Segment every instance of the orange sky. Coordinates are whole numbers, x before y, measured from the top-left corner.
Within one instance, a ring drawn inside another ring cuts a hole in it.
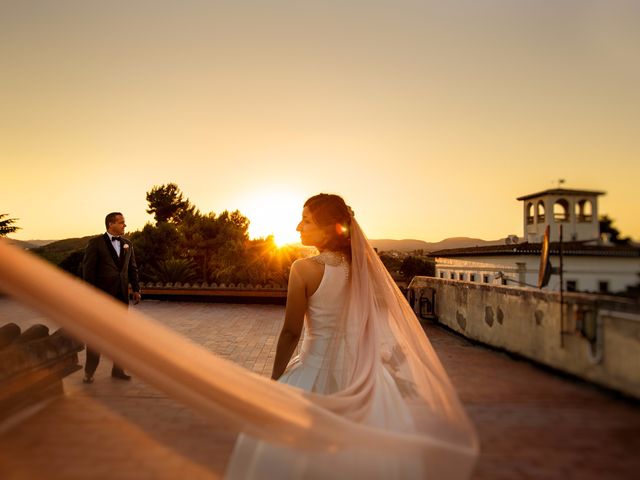
[[[296,227],[299,206],[306,197],[321,191],[343,194],[371,238],[416,238],[434,242],[448,236],[472,236],[491,239],[522,233],[521,206],[516,197],[556,186],[557,178],[566,178],[566,187],[606,190],[599,209],[613,217],[622,233],[640,239],[640,217],[635,194],[640,173],[640,28],[640,2],[572,0],[560,2],[526,1],[341,1],[305,2],[291,0],[276,2],[149,1],[123,2],[3,2],[0,7],[0,153],[2,178],[0,212],[18,218],[21,229],[13,239],[55,239],[99,233],[107,211],[124,211],[130,231],[147,223],[145,192],[155,185],[174,181],[203,212],[238,208],[253,221],[253,234]]]

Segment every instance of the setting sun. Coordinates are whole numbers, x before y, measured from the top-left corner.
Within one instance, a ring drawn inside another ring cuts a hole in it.
[[[300,220],[302,207],[302,200],[292,193],[286,192],[259,192],[243,198],[239,207],[240,211],[250,219],[249,236],[253,239],[273,235],[275,242],[279,247],[291,243],[298,243],[300,238],[296,228]]]

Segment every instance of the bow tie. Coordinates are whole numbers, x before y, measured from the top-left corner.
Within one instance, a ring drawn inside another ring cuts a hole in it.
[[[121,237],[117,236],[119,237],[113,236],[111,240],[114,242],[117,241],[121,241]]]

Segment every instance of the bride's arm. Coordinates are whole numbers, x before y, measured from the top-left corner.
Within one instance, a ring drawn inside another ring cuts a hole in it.
[[[302,261],[297,261],[292,264],[290,272],[284,323],[278,341],[272,375],[272,379],[277,380],[284,372],[298,343],[302,329],[307,304],[306,289],[304,278],[301,271]]]

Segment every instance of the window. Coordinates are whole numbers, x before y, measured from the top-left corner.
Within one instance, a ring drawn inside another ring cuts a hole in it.
[[[485,274],[483,276],[483,283],[489,283],[489,275]]]
[[[501,277],[501,284],[503,285],[507,285],[507,277],[503,277],[505,276]]]
[[[450,279],[454,280],[455,278],[455,273],[451,272],[450,275]]]
[[[569,222],[569,204],[567,200],[563,199],[559,199],[554,203],[553,208],[553,217],[556,222]]]
[[[444,272],[440,272],[439,278],[440,277],[442,279],[446,278],[445,277],[445,273]]]
[[[534,207],[533,203],[529,202],[526,208],[526,223],[529,224],[533,224],[534,222]]]
[[[574,292],[577,291],[577,280],[567,280],[566,283],[566,291],[570,292]]]
[[[475,282],[476,280],[476,274],[472,273],[471,272],[469,280],[472,282]]]
[[[465,279],[465,275],[464,273],[460,273],[458,274],[458,278],[460,281],[464,281]]]
[[[591,201],[583,199],[579,201],[575,204],[575,213],[577,221],[581,223],[590,223],[593,219],[593,207]]]
[[[598,284],[600,293],[609,293],[609,282],[607,281],[599,281]]]
[[[430,299],[426,296],[422,296],[419,303],[420,309],[420,316],[425,319],[434,318],[434,302],[435,298]]]
[[[537,204],[537,223],[541,223],[545,221],[545,207],[544,203],[541,199]]]

